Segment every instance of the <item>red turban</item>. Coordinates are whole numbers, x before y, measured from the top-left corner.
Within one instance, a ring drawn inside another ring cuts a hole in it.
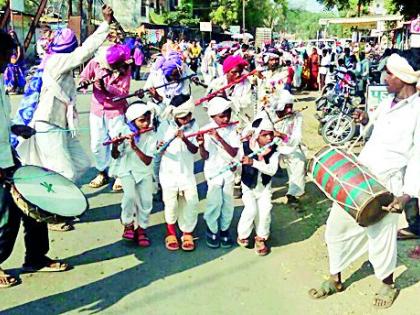
[[[238,66],[242,66],[243,67],[248,66],[248,62],[238,55],[234,56],[230,56],[225,59],[223,63],[223,70],[224,74],[225,74],[234,68]]]

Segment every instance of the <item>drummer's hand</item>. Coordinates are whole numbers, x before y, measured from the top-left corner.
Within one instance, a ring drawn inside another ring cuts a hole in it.
[[[397,213],[402,213],[408,201],[410,201],[411,197],[409,195],[405,194],[403,196],[395,197],[394,196],[394,200],[386,207],[385,208],[387,211]]]
[[[252,166],[253,164],[253,159],[247,156],[244,156],[241,161],[243,165],[247,165]]]
[[[16,134],[15,135],[23,137],[24,139],[28,139],[34,135],[36,134],[36,133],[35,129],[25,125],[13,125],[11,128],[12,133]]]
[[[354,118],[356,123],[360,123],[364,125],[366,125],[367,124],[369,120],[367,112],[365,112],[359,109],[357,109],[353,112],[352,116],[353,120]]]

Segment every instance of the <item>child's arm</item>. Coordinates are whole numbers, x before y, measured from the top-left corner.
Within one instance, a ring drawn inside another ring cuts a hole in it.
[[[242,157],[242,162],[244,165],[248,165],[253,167],[260,171],[262,173],[270,176],[274,176],[277,171],[278,167],[279,153],[277,152],[271,156],[268,165],[264,160],[260,161],[252,159],[247,156]]]
[[[112,146],[111,155],[113,159],[115,159],[119,158],[120,154],[120,152],[118,150],[118,145],[120,144],[116,143],[113,143]]]
[[[205,141],[204,139],[204,135],[199,135],[201,134],[197,135],[196,139],[199,146],[199,151],[200,155],[203,160],[207,160],[209,158],[209,154],[207,150],[206,150],[204,145]]]
[[[136,154],[143,162],[146,165],[150,165],[152,161],[152,157],[145,155],[144,152],[139,149],[135,143],[134,138],[135,137],[132,137],[128,139],[130,145],[132,149]]]
[[[178,130],[177,135],[177,137],[181,138],[182,140],[186,145],[188,150],[193,154],[197,153],[198,152],[198,148],[189,140],[185,136],[184,132],[182,130]]]
[[[212,136],[221,144],[228,154],[232,157],[236,157],[236,156],[238,152],[238,148],[235,148],[230,145],[220,136],[216,130],[213,130],[209,132],[210,136]]]

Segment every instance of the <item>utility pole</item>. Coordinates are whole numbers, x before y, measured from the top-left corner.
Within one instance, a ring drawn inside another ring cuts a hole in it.
[[[245,33],[245,1],[247,0],[242,0],[242,33]]]

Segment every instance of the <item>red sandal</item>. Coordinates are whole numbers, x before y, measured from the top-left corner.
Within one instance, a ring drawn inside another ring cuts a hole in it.
[[[151,244],[150,240],[147,235],[145,230],[139,227],[137,231],[137,242],[140,247],[149,247]]]
[[[134,240],[136,235],[136,231],[134,225],[135,224],[127,224],[129,225],[124,225],[124,229],[123,233],[122,238],[126,240],[132,241]]]

